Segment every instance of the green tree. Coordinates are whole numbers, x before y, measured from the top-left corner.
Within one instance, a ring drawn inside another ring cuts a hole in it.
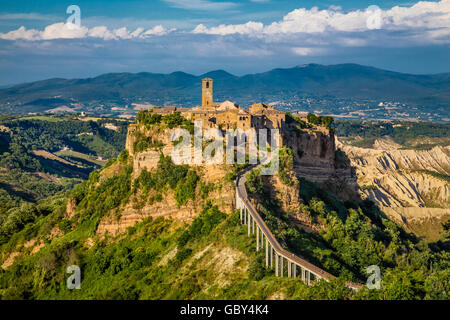
[[[333,117],[329,116],[321,116],[320,119],[321,124],[327,128],[330,128],[331,125],[334,121]]]
[[[315,125],[319,125],[320,124],[320,120],[319,119],[316,115],[312,113],[308,113],[307,118],[308,122]]]

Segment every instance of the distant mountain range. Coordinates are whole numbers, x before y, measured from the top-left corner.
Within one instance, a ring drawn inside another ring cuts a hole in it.
[[[50,109],[66,106],[78,111],[87,111],[103,114],[116,111],[127,112],[133,103],[148,103],[156,105],[180,105],[191,107],[201,103],[201,78],[209,77],[214,79],[214,92],[216,102],[228,99],[245,106],[255,101],[274,103],[287,110],[303,109],[308,110],[320,110],[326,113],[342,114],[364,110],[368,112],[381,102],[388,102],[384,105],[397,106],[399,111],[403,108],[416,110],[420,113],[436,113],[442,118],[450,118],[448,111],[450,104],[450,73],[430,75],[414,75],[395,72],[354,64],[328,65],[308,64],[286,69],[274,69],[267,72],[242,76],[235,76],[221,69],[197,76],[178,71],[170,74],[140,73],[112,73],[86,79],[52,79],[17,85],[0,90],[0,112],[15,113],[43,112]]]

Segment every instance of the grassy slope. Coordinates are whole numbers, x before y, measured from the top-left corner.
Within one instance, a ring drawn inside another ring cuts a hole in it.
[[[307,288],[299,279],[275,278],[273,273],[263,268],[262,255],[257,254],[254,248],[254,240],[247,237],[245,227],[240,225],[237,214],[232,214],[221,222],[210,234],[197,238],[186,245],[185,249],[177,250],[177,239],[186,228],[169,220],[159,219],[153,220],[149,219],[129,229],[127,234],[115,239],[95,240],[96,244],[89,249],[86,245],[86,240],[93,234],[89,222],[59,238],[55,238],[36,254],[28,255],[5,272],[0,272],[0,297],[4,299],[15,298],[54,299],[250,299],[285,298],[295,299],[342,298],[350,297],[352,292],[344,288],[341,281],[332,284],[322,283],[311,289]],[[81,290],[68,290],[65,283],[68,276],[65,272],[65,268],[73,264],[80,265],[82,272]],[[44,233],[55,220],[58,213],[57,209],[54,214],[41,219],[35,223]],[[15,236],[15,242],[24,241],[27,234],[26,230]],[[20,278],[15,277],[20,272]]]

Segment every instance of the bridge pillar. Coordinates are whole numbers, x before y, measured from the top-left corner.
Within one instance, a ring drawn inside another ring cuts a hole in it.
[[[283,277],[283,258],[284,260],[283,256],[280,256],[281,260],[280,267],[280,276]]]
[[[293,277],[296,278],[297,269],[297,265],[295,264],[294,263],[293,270]]]
[[[266,243],[265,252],[266,258],[265,256],[266,260],[266,269],[269,265],[269,260],[268,241],[266,236],[266,241],[265,241]]]
[[[278,268],[279,262],[278,255],[279,254],[275,253],[275,274],[277,278],[278,276]]]
[[[256,251],[259,251],[259,243],[260,245],[259,240],[259,229],[257,226],[256,231]]]
[[[262,231],[262,229],[260,229],[261,235],[261,248],[265,247],[264,246],[264,238],[266,237]]]
[[[248,227],[248,236],[250,236],[251,228],[251,217],[252,216],[248,215],[248,219],[247,223]]]
[[[287,271],[288,275],[287,275],[289,279],[291,276],[291,269],[292,271],[291,263],[288,259],[287,262]]]
[[[307,270],[305,271],[306,275],[306,282],[307,286],[310,286],[310,271]]]
[[[273,248],[274,247],[270,246],[270,264],[272,269],[273,267],[273,261],[274,263],[273,258]]]
[[[239,208],[240,221],[242,225],[243,220],[241,219],[243,218],[242,213],[242,208]]]
[[[256,233],[255,232],[255,222],[253,218],[252,220],[252,234]]]
[[[305,276],[305,271],[306,271],[302,266],[301,269],[301,277],[303,282],[305,282],[306,277]]]

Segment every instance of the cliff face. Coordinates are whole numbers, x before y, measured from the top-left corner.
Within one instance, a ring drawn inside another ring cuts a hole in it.
[[[281,144],[294,150],[294,160],[295,172],[300,176],[317,183],[323,183],[331,180],[346,184],[354,189],[356,186],[356,175],[350,164],[350,160],[344,156],[340,155],[336,156],[336,146],[335,137],[333,131],[322,127],[318,127],[314,129],[305,129],[301,130],[287,126],[281,130]],[[170,155],[173,149],[173,144],[170,140],[172,130],[167,129],[163,130],[156,128],[147,129],[143,126],[131,125],[127,137],[126,144],[126,148],[132,156],[134,160],[134,168],[137,173],[143,168],[150,170],[156,167],[161,151],[166,155]],[[151,137],[156,141],[161,142],[164,146],[157,148],[150,148],[144,151],[138,152],[134,152],[134,146],[139,136]]]
[[[348,159],[342,159],[336,156],[336,148],[335,139],[333,131],[324,128],[299,130],[293,130],[289,128],[282,133],[283,144],[293,149],[294,153],[294,163],[295,171],[299,176],[311,181],[318,183],[323,183],[332,180],[338,182],[345,183],[353,188],[356,186],[356,176],[351,167]]]
[[[170,139],[172,130],[166,129],[162,129],[156,126],[148,129],[144,126],[143,126],[133,124],[129,126],[126,139],[126,149],[132,158],[133,164],[133,171],[135,178],[139,175],[142,169],[152,170],[156,167],[159,160],[161,152],[165,155],[171,155],[173,148],[173,144]],[[150,139],[156,146],[148,148],[142,151],[135,151],[135,144],[143,137],[146,139]],[[156,143],[160,143],[159,147]]]
[[[296,175],[314,182],[323,183],[332,181],[356,186],[356,176],[352,172],[349,163],[336,156],[336,146],[333,132],[322,127],[300,130],[287,127],[281,130],[282,145],[292,148],[294,152],[294,170],[291,174],[293,180]],[[164,194],[162,202],[137,206],[139,195],[122,209],[120,216],[107,215],[101,222],[98,228],[99,234],[110,233],[115,234],[123,232],[130,226],[147,217],[169,216],[179,221],[188,221],[193,219],[201,209],[203,204],[201,198],[182,207],[177,206],[173,192],[169,191]],[[170,139],[172,130],[154,126],[148,128],[144,126],[130,125],[125,146],[132,158],[134,179],[138,177],[143,168],[150,171],[156,168],[161,154],[170,155],[173,149],[173,143]],[[210,196],[223,212],[231,212],[234,198],[234,186],[230,183],[225,183],[225,177],[232,167],[225,165],[204,165],[196,165],[196,170],[201,173],[203,182],[215,184],[215,187]],[[298,187],[288,187],[281,183],[278,178],[275,176],[270,178],[272,184],[276,185],[273,196],[281,199],[282,207],[305,226],[311,223],[302,215],[298,192]],[[143,148],[134,148],[143,140],[156,143],[156,147]]]
[[[382,206],[391,207],[417,207],[436,206],[445,208],[450,206],[450,184],[444,180],[432,175],[434,173],[448,174],[450,170],[450,147],[436,147],[430,150],[382,150],[359,148],[343,144],[338,141],[338,147],[342,149],[351,160],[351,165],[356,167],[358,183],[363,189],[363,194]]]
[[[436,147],[430,150],[402,150],[393,145],[387,146],[385,142],[379,140],[375,145],[380,149],[359,148],[343,144],[338,141],[337,146],[350,158],[351,164],[356,170],[358,183],[362,197],[371,199],[391,218],[402,225],[408,230],[432,239],[437,239],[439,234],[436,230],[442,230],[441,223],[450,218],[450,183],[438,174],[446,175],[450,174],[450,147]]]
[[[146,202],[141,206],[141,191],[131,197],[129,202],[120,210],[120,215],[108,214],[101,220],[97,230],[98,234],[106,234],[116,235],[125,232],[127,228],[149,217],[155,218],[160,217],[171,218],[177,221],[185,222],[189,222],[195,218],[206,203],[206,199],[202,199],[201,192],[197,187],[195,201],[189,200],[186,205],[178,206],[174,196],[174,190],[157,190],[162,193],[162,201],[151,203]],[[224,178],[229,171],[227,167],[223,165],[212,165],[207,168],[203,167],[196,167],[197,173],[204,184],[206,185],[210,184],[210,190],[208,194],[208,199],[212,201],[213,205],[217,205],[221,211],[228,214],[232,212],[235,199],[235,192],[233,183]],[[113,174],[114,168],[110,166],[108,174]],[[156,195],[157,191],[152,191],[149,196]],[[155,164],[156,167],[158,161]]]

